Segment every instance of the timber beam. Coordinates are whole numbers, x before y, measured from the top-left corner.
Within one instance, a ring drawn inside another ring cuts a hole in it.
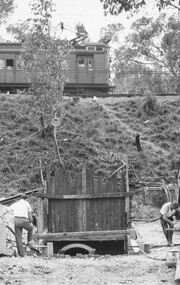
[[[92,194],[86,194],[66,195],[53,195],[41,193],[37,194],[37,197],[45,198],[49,199],[60,200],[67,200],[89,199],[94,199],[111,198],[115,198],[128,197],[132,197],[133,195],[133,193],[125,192],[118,192],[114,193],[110,193]]]
[[[76,232],[72,232],[54,233],[38,234],[37,237],[38,239],[42,239],[45,241],[75,241],[73,240],[80,241],[95,241],[116,240],[124,240],[126,235],[128,235],[130,234],[130,230],[111,230],[107,231],[92,231]]]

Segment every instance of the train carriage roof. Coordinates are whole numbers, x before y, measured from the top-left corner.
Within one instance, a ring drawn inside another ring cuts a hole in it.
[[[0,42],[0,53],[8,53],[10,52],[19,53],[21,49],[22,45],[22,43],[20,42]],[[86,47],[100,47],[105,48],[103,52],[106,52],[104,51],[108,49],[111,47],[107,44],[102,42],[87,42],[82,45],[75,45],[74,48],[76,51],[86,49]]]
[[[99,46],[109,48],[111,47],[107,44],[102,42],[86,42],[83,44],[75,45],[75,47],[78,46],[76,47],[80,46],[82,47],[85,46],[83,47],[90,46]]]
[[[97,53],[107,53],[107,52],[110,48],[111,47],[107,44],[102,42],[87,42],[82,44],[76,45],[74,46],[74,50],[75,51],[71,52],[77,54],[81,52],[89,54],[90,52]]]
[[[83,45],[94,46],[102,46],[109,47],[109,45],[103,42],[87,42]]]
[[[0,42],[0,51],[1,53],[14,52],[20,52],[20,51],[22,44],[19,42]]]

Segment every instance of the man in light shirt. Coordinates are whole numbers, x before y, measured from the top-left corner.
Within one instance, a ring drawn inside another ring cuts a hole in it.
[[[172,243],[173,235],[173,229],[175,224],[175,220],[174,217],[178,208],[179,208],[178,202],[174,201],[175,202],[168,202],[164,204],[160,210],[160,219],[162,228],[165,236],[167,240],[169,246],[174,246],[173,241]]]
[[[32,215],[32,209],[28,201],[25,200],[27,200],[27,196],[26,194],[22,194],[20,200],[14,203],[9,207],[7,209],[2,215],[2,217],[7,213],[10,211],[13,211],[14,213],[14,223],[15,235],[18,252],[19,255],[23,257],[25,256],[22,239],[22,233],[24,228],[28,233],[27,236],[27,245],[29,246],[33,246],[33,239],[32,241],[33,236],[33,232]]]

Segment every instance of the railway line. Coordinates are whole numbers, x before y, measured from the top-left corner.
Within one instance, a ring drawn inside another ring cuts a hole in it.
[[[63,95],[64,97],[77,98],[77,97],[82,98],[92,98],[95,96],[98,98],[108,98],[112,97],[117,98],[125,97],[129,98],[138,97],[142,97],[146,95],[147,94],[141,94],[129,93],[131,94],[123,93],[106,93],[108,92],[103,93],[94,91],[95,92],[85,93],[64,93]],[[6,94],[17,94],[20,92],[26,95],[28,92],[28,88],[27,86],[23,86],[20,88],[12,88],[12,86],[10,85],[6,85],[6,87],[0,88],[0,92]],[[174,93],[156,93],[155,96],[177,96],[180,94]]]
[[[116,98],[127,97],[131,98],[132,97],[142,97],[146,95],[144,94],[134,94],[118,93],[103,93],[93,92],[95,93],[85,94],[80,94],[76,93],[72,94],[64,94],[65,97],[72,97],[89,98],[93,98],[95,95],[98,99],[99,97],[101,98],[112,97]],[[154,95],[158,96],[177,96],[180,94],[170,93],[158,93]]]

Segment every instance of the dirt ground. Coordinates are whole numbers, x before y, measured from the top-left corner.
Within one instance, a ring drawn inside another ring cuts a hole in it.
[[[47,284],[60,285],[104,285],[129,284],[142,285],[178,284],[174,282],[176,267],[167,267],[167,254],[172,249],[180,249],[179,243],[180,239],[179,231],[174,233],[174,238],[175,248],[166,247],[166,241],[162,233],[159,220],[152,223],[137,222],[135,226],[138,232],[140,240],[145,243],[150,243],[151,245],[150,253],[147,255],[141,252],[139,254],[135,254],[112,256],[108,255],[102,256],[91,256],[83,255],[80,257],[74,257],[70,256],[49,258],[35,255],[23,257],[0,257],[0,284],[20,284],[24,285],[33,284],[43,285]]]

